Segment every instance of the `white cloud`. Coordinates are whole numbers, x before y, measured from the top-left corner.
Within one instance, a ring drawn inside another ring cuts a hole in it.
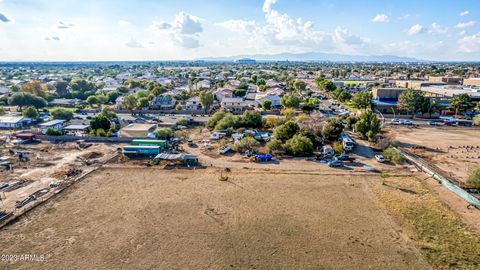
[[[422,25],[418,24],[414,25],[409,29],[407,33],[409,34],[407,35],[415,35],[420,34],[424,32],[424,27]]]
[[[363,47],[367,41],[350,33],[347,29],[337,27],[333,34],[315,30],[313,22],[304,20],[301,18],[293,18],[288,15],[275,10],[272,6],[276,1],[265,0],[263,8],[265,19],[265,24],[259,24],[251,20],[229,20],[215,24],[231,31],[244,34],[250,49],[256,49],[262,51],[267,50],[271,52],[276,51],[304,51],[308,50],[321,51],[327,51],[343,53],[356,53],[358,48]]]
[[[75,26],[73,23],[68,23],[60,21],[59,21],[56,26],[59,29],[68,29]]]
[[[57,36],[52,36],[50,37],[45,37],[44,39],[48,41],[60,41],[60,38]]]
[[[383,14],[378,14],[370,21],[375,22],[389,22],[389,19],[387,15]]]
[[[9,23],[9,22],[13,22],[13,19],[12,19],[6,15],[2,13],[0,13],[0,22]]]
[[[455,28],[463,29],[471,27],[475,25],[477,23],[474,21],[470,21],[466,22],[460,23],[455,26]]]
[[[129,26],[131,23],[129,21],[125,20],[119,20],[118,23],[119,25],[124,26]]]
[[[400,20],[404,20],[410,17],[410,14],[406,14],[400,17],[397,18]]]
[[[459,50],[460,52],[469,53],[475,53],[480,52],[480,32],[477,32],[479,33],[469,36],[465,36],[461,39],[459,41]]]
[[[469,14],[469,12],[470,11],[466,10],[458,14],[461,16],[465,16]]]
[[[132,39],[125,43],[126,46],[130,48],[143,48],[143,46],[139,41],[135,39]]]
[[[265,0],[262,8],[263,12],[269,12],[271,10],[271,6],[277,2],[277,0]]]
[[[447,32],[448,30],[448,28],[441,25],[435,22],[431,24],[431,30],[428,32],[434,33],[443,34]]]
[[[199,34],[203,32],[202,19],[196,16],[186,13],[182,11],[176,15],[174,21],[170,23],[163,21],[153,21],[153,29],[167,32],[170,36],[172,41],[181,46],[185,48],[196,48],[200,46],[199,38]]]
[[[462,36],[466,34],[466,30],[462,30],[459,34],[459,35],[463,35]]]

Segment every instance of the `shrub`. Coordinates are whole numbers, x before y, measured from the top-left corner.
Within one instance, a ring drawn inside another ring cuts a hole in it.
[[[475,169],[469,174],[468,180],[467,178],[467,183],[470,187],[480,189],[480,167],[479,167]]]
[[[165,128],[157,128],[157,130],[155,132],[155,136],[159,139],[161,139],[166,140],[172,137],[173,137],[174,133],[172,129],[164,127]]]
[[[285,146],[288,153],[294,156],[306,156],[310,155],[313,151],[313,144],[311,140],[307,137],[303,135],[297,134],[290,139],[286,142]]]
[[[50,111],[51,116],[52,114],[53,119],[57,119],[70,120],[73,118],[73,111],[68,109],[60,108],[55,108],[51,110]]]
[[[227,113],[221,120],[217,122],[214,129],[217,130],[222,130],[231,128],[235,128],[239,127],[240,121],[239,117],[234,115],[230,113]]]
[[[27,107],[23,110],[22,115],[29,118],[34,119],[38,118],[38,112],[36,108],[32,106],[28,106],[30,107]]]
[[[271,139],[266,145],[268,150],[273,153],[285,152],[284,144],[281,140],[277,139]]]
[[[55,129],[51,127],[50,127],[46,130],[45,134],[51,136],[60,136],[64,135],[64,132],[61,130]]]
[[[395,163],[398,164],[403,164],[404,162],[404,157],[397,149],[390,147],[383,151],[383,155],[385,159]]]
[[[289,121],[284,124],[278,127],[274,130],[274,136],[275,138],[284,142],[288,140],[294,136],[299,130],[300,129],[297,123],[296,123],[292,121]]]
[[[242,116],[242,125],[245,127],[260,127],[262,124],[262,117],[260,113],[252,110],[248,110],[244,112]]]
[[[182,126],[186,126],[190,124],[190,121],[187,119],[184,118],[179,120],[176,122],[176,125]]]
[[[337,142],[336,142],[334,143],[333,143],[332,147],[334,150],[336,154],[341,154],[345,152],[341,143]]]
[[[216,126],[217,122],[221,120],[225,115],[227,113],[221,112],[217,112],[211,116],[208,120],[206,124],[206,127],[210,129],[212,129]]]
[[[107,135],[107,134],[103,128],[100,128],[96,129],[96,136],[99,137],[106,137]]]
[[[234,144],[233,149],[236,151],[241,152],[247,150],[254,150],[255,148],[259,146],[259,142],[252,137],[250,136],[248,136],[243,138],[236,143]]]

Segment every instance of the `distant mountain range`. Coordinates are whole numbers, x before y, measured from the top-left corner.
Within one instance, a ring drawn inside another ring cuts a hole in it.
[[[197,60],[214,61],[232,61],[236,59],[247,58],[254,59],[258,61],[320,61],[343,62],[425,62],[427,61],[414,58],[389,55],[368,56],[356,55],[350,55],[316,52],[306,52],[302,53],[290,53],[268,54],[243,55],[224,57],[213,57],[201,58]]]

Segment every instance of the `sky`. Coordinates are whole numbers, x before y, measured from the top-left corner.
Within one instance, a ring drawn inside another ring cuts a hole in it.
[[[0,61],[89,61],[130,60],[186,60],[207,57],[220,57],[247,54],[263,54],[313,52],[335,53],[351,55],[396,55],[436,61],[480,61],[480,0],[366,0],[362,1],[348,0],[295,0],[82,0],[0,0]]]

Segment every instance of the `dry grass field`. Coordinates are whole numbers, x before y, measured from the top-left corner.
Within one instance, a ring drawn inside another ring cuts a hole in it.
[[[32,254],[45,255],[45,262],[29,262],[1,263],[1,269],[426,269],[430,268],[408,237],[396,224],[369,187],[367,176],[317,174],[313,172],[271,172],[249,169],[235,169],[222,175],[228,177],[228,181],[220,181],[220,168],[193,170],[163,170],[159,168],[125,168],[113,166],[99,170],[24,218],[0,231],[0,244],[3,254]]]

